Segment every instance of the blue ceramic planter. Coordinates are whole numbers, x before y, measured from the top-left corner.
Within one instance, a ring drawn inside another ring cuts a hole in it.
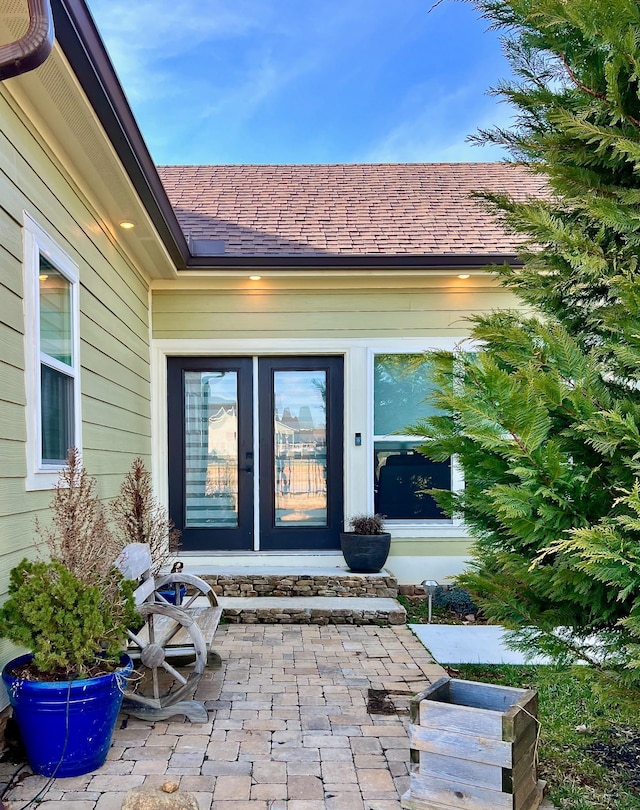
[[[176,589],[174,588],[163,589],[158,592],[165,600],[171,604],[176,604],[181,605],[183,601],[186,594],[186,586],[180,586],[178,594],[178,601],[176,601]]]
[[[12,672],[31,660],[32,655],[24,655],[7,663],[2,672],[2,677],[25,748],[28,762],[34,773],[47,776],[66,777],[80,775],[95,770],[105,762],[126,684],[133,667],[131,659],[124,654],[121,659],[121,668],[113,673],[83,680],[52,682],[29,681],[15,677]]]

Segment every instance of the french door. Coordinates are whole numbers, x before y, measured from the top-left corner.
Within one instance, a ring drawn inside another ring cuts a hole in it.
[[[185,550],[219,551],[298,550],[338,549],[343,516],[343,362],[341,357],[253,357],[181,358],[168,358],[169,507],[171,518],[182,533],[182,545]]]

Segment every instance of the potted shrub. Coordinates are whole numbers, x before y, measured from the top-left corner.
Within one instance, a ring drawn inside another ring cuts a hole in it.
[[[377,573],[384,567],[390,550],[391,534],[384,531],[384,517],[375,513],[374,515],[357,515],[350,518],[348,522],[351,531],[340,533],[341,551],[350,570],[356,573]]]
[[[30,765],[35,773],[51,776],[71,776],[89,772],[105,762],[126,682],[132,668],[131,660],[123,653],[128,626],[136,620],[132,594],[136,583],[124,581],[113,564],[124,543],[109,530],[103,506],[95,494],[95,480],[88,476],[81,463],[79,451],[73,448],[55,490],[52,503],[52,525],[45,527],[36,521],[36,534],[49,550],[49,560],[22,560],[10,573],[9,597],[0,610],[0,635],[31,651],[7,663],[2,674]]]

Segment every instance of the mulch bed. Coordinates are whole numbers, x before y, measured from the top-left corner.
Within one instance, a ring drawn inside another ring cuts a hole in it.
[[[640,735],[637,730],[622,726],[614,726],[610,729],[608,739],[595,741],[588,746],[586,750],[600,763],[618,772],[623,777],[627,787],[635,793],[640,795]]]

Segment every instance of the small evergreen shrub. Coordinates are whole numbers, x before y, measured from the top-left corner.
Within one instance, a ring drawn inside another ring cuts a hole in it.
[[[352,532],[359,535],[380,535],[385,533],[383,516],[379,514],[369,515],[354,515],[349,520],[349,526]]]
[[[88,677],[96,665],[117,664],[129,624],[133,622],[135,615],[132,595],[135,583],[121,580],[119,584],[123,598],[121,610],[116,610],[97,586],[83,583],[59,561],[31,561],[24,559],[11,572],[8,598],[0,610],[0,634],[33,652],[35,668],[49,679],[56,673],[63,679],[70,677]]]
[[[96,493],[96,482],[84,469],[79,451],[72,447],[53,494],[50,523],[43,525],[36,520],[35,533],[51,558],[46,561],[23,560],[10,573],[9,597],[0,610],[0,634],[31,651],[34,657],[32,664],[24,669],[23,676],[38,680],[50,680],[91,677],[99,666],[103,672],[113,670],[118,664],[121,651],[125,648],[127,629],[135,620],[133,593],[136,583],[124,581],[114,563],[125,544],[124,539],[110,530],[104,508]]]
[[[434,595],[433,602],[434,607],[451,611],[462,616],[471,615],[476,615],[478,611],[478,607],[472,600],[470,593],[466,590],[458,586],[447,588],[439,585]]]

